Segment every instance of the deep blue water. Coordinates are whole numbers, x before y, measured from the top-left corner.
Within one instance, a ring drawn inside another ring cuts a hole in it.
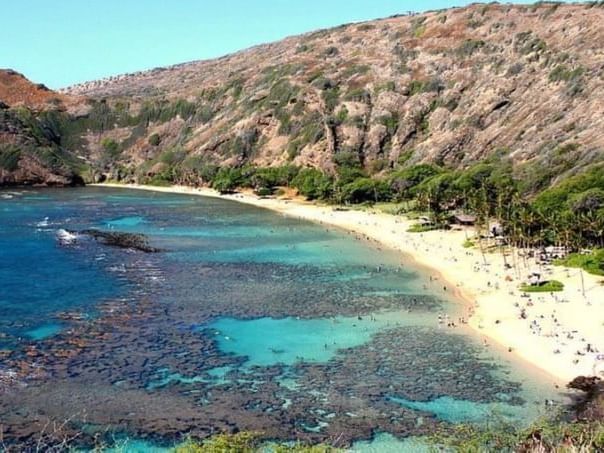
[[[483,350],[472,335],[437,328],[437,314],[458,315],[461,306],[431,286],[426,275],[396,253],[377,249],[342,231],[278,215],[268,211],[218,199],[118,189],[88,188],[67,190],[0,191],[0,349],[11,351],[0,364],[0,384],[5,371],[19,375],[7,392],[0,394],[0,417],[12,430],[13,439],[23,440],[41,419],[61,420],[86,411],[86,422],[75,417],[73,428],[113,430],[138,439],[136,445],[169,443],[187,433],[203,437],[214,431],[261,430],[271,438],[328,441],[337,438],[346,446],[357,440],[360,450],[400,447],[397,438],[426,434],[434,423],[478,422],[492,415],[527,422],[540,413],[544,396],[552,393],[524,371]],[[59,229],[81,230],[88,228],[144,234],[162,253],[149,254],[104,246],[82,235],[72,246],[60,245],[55,237]]]
[[[2,288],[0,295],[0,332],[6,335],[5,341],[15,342],[13,338],[39,334],[42,338],[46,327],[49,334],[55,331],[52,327],[59,325],[53,315],[74,309],[92,311],[98,301],[116,296],[125,291],[125,283],[99,265],[99,261],[105,259],[106,253],[93,254],[89,251],[82,252],[58,246],[55,232],[60,228],[82,228],[94,224],[94,213],[83,211],[80,206],[66,202],[63,195],[54,191],[46,195],[24,195],[17,198],[0,200],[0,281]]]

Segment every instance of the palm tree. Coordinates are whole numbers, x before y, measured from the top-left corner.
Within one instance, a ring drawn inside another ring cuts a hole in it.
[[[504,203],[504,199],[506,194],[502,191],[499,191],[497,198],[497,204],[495,212],[496,218],[499,224],[503,227],[504,223],[504,218],[506,214],[505,204]],[[508,266],[506,255],[506,249],[505,244],[506,246],[505,240],[500,241],[500,249],[505,267],[507,270]]]

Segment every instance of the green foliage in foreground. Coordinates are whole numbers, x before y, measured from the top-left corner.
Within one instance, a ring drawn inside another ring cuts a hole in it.
[[[520,288],[521,291],[534,293],[537,292],[553,292],[562,291],[564,287],[563,283],[556,280],[550,280],[535,285],[527,284],[522,284]]]
[[[340,451],[329,446],[323,445],[310,445],[298,444],[289,445],[281,444],[267,444],[262,441],[259,433],[242,432],[235,434],[220,434],[203,441],[190,440],[179,446],[175,449],[175,453],[259,453],[263,452],[270,453],[335,453]]]
[[[604,447],[604,424],[600,422],[567,422],[555,417],[548,417],[533,423],[530,427],[521,429],[511,424],[498,422],[482,427],[466,424],[447,427],[426,439],[435,452],[449,451],[473,453],[492,452],[581,452],[602,451]],[[260,435],[256,433],[243,432],[235,434],[220,434],[203,441],[190,440],[176,448],[175,453],[334,453],[342,451],[326,445],[282,444],[263,442]]]
[[[470,425],[459,425],[448,431],[434,435],[430,439],[430,443],[441,446],[434,451],[443,451],[442,447],[451,451],[472,453],[491,452],[552,452],[584,452],[601,451],[604,447],[604,424],[600,422],[566,422],[553,419],[544,419],[533,424],[528,428],[520,430],[510,425],[498,424],[485,428],[480,428]]]
[[[604,249],[597,249],[588,254],[575,253],[568,255],[565,259],[557,260],[554,264],[577,268],[581,268],[587,272],[594,275],[604,276]]]

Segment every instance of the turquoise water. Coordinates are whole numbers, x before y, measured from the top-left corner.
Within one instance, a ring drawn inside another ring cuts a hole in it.
[[[482,424],[497,419],[511,422],[525,415],[524,411],[520,408],[501,403],[483,403],[465,400],[457,400],[448,396],[440,397],[431,401],[413,401],[391,396],[388,399],[407,408],[431,414],[442,420],[453,423],[462,423],[469,422]]]
[[[433,447],[425,441],[420,438],[399,439],[387,433],[377,433],[374,438],[368,441],[359,441],[355,443],[351,449],[351,453],[430,453],[434,451]]]
[[[108,227],[114,229],[120,228],[135,227],[139,225],[145,221],[142,216],[131,216],[129,217],[125,217],[109,220],[105,222]]]
[[[357,317],[336,317],[329,319],[307,319],[285,318],[281,319],[263,318],[251,320],[241,320],[230,318],[222,318],[209,325],[209,329],[213,332],[222,351],[246,357],[245,366],[269,366],[279,364],[291,365],[297,362],[328,362],[341,349],[353,348],[367,343],[375,333],[392,326],[410,322],[410,318],[398,320],[400,313],[384,313],[371,316]]]
[[[25,332],[26,336],[34,340],[41,340],[55,335],[61,331],[63,327],[61,324],[55,323],[49,323],[51,324],[46,324]]]
[[[270,439],[330,442],[359,451],[418,451],[422,437],[443,423],[476,422],[498,413],[516,421],[529,421],[541,413],[543,399],[553,393],[534,377],[484,350],[475,338],[457,330],[438,329],[437,314],[459,315],[460,306],[401,255],[375,248],[342,231],[278,215],[268,211],[218,199],[116,189],[85,188],[69,190],[25,190],[10,199],[0,199],[0,333],[0,350],[7,351],[0,365],[0,376],[17,376],[0,400],[0,418],[9,429],[9,443],[26,442],[40,417],[89,427],[80,442],[90,442],[95,431],[106,440],[132,438],[120,451],[163,451],[160,445],[172,445],[188,434],[202,438],[221,431],[264,431]],[[162,253],[149,254],[109,247],[81,235],[73,245],[63,246],[56,239],[57,229],[79,230],[89,228],[145,234]]]

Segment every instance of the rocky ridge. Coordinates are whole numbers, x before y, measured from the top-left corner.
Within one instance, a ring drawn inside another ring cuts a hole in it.
[[[509,160],[518,176],[532,179],[536,190],[604,161],[604,141],[604,7],[598,2],[587,4],[540,3],[533,5],[474,4],[468,7],[400,16],[322,30],[252,48],[214,60],[193,62],[77,85],[63,90],[61,95],[88,99],[87,103],[66,108],[72,121],[79,121],[79,127],[64,126],[59,135],[70,137],[68,151],[85,156],[95,173],[132,181],[162,175],[175,165],[184,170],[207,164],[238,166],[248,163],[261,166],[290,164],[318,167],[331,172],[341,161],[358,161],[371,175],[418,163],[429,162],[453,168],[463,168],[483,159]]]

